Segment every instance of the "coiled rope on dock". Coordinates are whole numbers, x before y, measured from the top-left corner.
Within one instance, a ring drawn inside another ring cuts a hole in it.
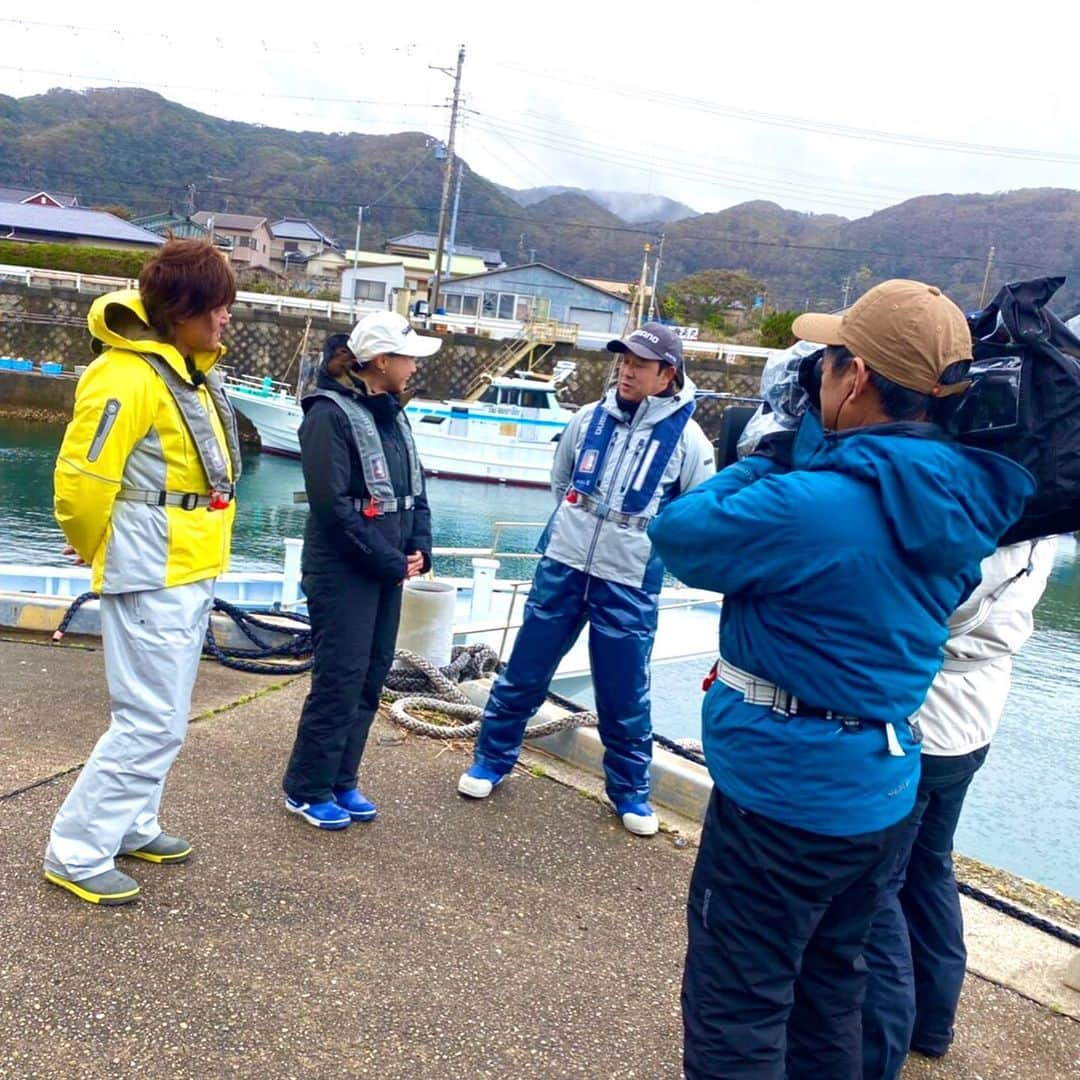
[[[460,681],[482,678],[499,670],[501,665],[494,650],[484,645],[454,647],[450,664],[441,668],[409,650],[398,650],[395,655],[396,666],[387,679],[384,696],[391,699],[390,716],[396,723],[414,733],[444,740],[473,738],[478,733],[483,710],[471,703],[458,687]],[[255,647],[247,650],[219,646],[209,626],[205,651],[227,667],[258,674],[290,674],[308,671],[313,663],[310,626],[305,616],[289,613],[294,626],[256,616],[217,598],[213,608],[230,617]],[[1080,935],[967,882],[957,881],[960,893],[1080,949]],[[561,707],[565,715],[528,726],[525,738],[538,738],[576,727],[595,727],[599,723],[595,712],[549,690],[548,700]],[[88,591],[75,598],[60,621],[52,640],[60,642],[79,608],[99,595]],[[682,758],[704,765],[703,755],[654,732],[653,741]],[[460,724],[442,724],[412,716],[410,710],[422,710],[465,721]],[[261,636],[262,631],[287,639],[275,645]],[[277,662],[278,657],[289,657],[289,662]]]
[[[488,645],[455,646],[450,665],[440,669],[423,657],[408,650],[397,650],[394,660],[406,666],[390,672],[383,695],[391,698],[390,715],[396,723],[414,733],[441,739],[466,739],[476,737],[484,710],[473,704],[459,689],[457,682],[465,678],[478,678],[496,671],[500,665],[496,654]],[[599,721],[594,711],[580,710],[533,724],[526,728],[525,739],[538,738],[575,727],[596,726]],[[421,709],[465,721],[456,725],[433,722],[413,715],[411,711]],[[417,689],[428,689],[420,694]]]

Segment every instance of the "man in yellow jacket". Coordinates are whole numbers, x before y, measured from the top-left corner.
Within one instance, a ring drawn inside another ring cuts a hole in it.
[[[135,881],[115,868],[116,855],[128,855],[157,863],[179,863],[190,857],[191,845],[163,831],[157,817],[166,775],[183,742],[216,577],[227,567],[240,456],[234,415],[213,366],[225,351],[220,342],[235,295],[235,280],[226,262],[208,242],[171,239],[143,266],[139,290],[110,293],[94,301],[88,320],[97,357],[79,380],[72,419],[61,446],[54,476],[54,510],[74,556],[92,566],[92,588],[99,593],[105,666],[113,717],[53,822],[45,863],[45,879],[94,904],[120,904],[134,900],[140,890]]]

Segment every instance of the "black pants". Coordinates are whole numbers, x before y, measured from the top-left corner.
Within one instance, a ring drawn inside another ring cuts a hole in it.
[[[386,676],[392,663],[401,609],[402,591],[400,584],[375,581],[342,566],[326,573],[305,573],[302,580],[311,621],[314,652],[311,689],[303,707],[295,742],[283,784],[285,793],[295,799],[314,803],[332,800],[334,792],[356,787],[358,769]]]
[[[861,1006],[867,974],[862,952],[880,892],[889,878],[907,830],[905,819],[882,831],[846,837],[825,836],[800,830],[746,811],[714,789],[692,878],[688,906],[688,948],[683,980],[684,1064],[687,1078],[855,1080],[861,1077]]]

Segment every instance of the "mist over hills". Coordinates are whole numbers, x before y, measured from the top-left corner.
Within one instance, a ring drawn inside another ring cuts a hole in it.
[[[577,275],[632,280],[640,270],[643,243],[664,234],[662,283],[703,268],[742,269],[767,282],[770,306],[831,308],[889,276],[908,276],[935,282],[969,308],[977,302],[991,245],[994,249],[990,291],[1008,280],[1075,271],[1054,306],[1066,316],[1080,308],[1080,192],[1068,189],[1031,189],[1000,193],[924,195],[855,220],[786,210],[772,201],[754,200],[704,215],[662,196],[550,186],[514,191],[487,180],[465,164],[457,236],[460,242],[500,249],[508,264],[537,259]],[[436,227],[443,174],[432,135],[419,131],[382,135],[290,131],[217,118],[188,108],[147,90],[110,88],[80,92],[61,90],[19,99],[0,95],[0,185],[75,192],[83,205],[120,206],[136,214],[187,208],[310,218],[325,231],[352,247],[358,204],[365,206],[361,246],[377,249],[388,236]]]

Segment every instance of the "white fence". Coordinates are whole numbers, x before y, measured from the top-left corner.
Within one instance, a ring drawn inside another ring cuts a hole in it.
[[[0,264],[0,280],[15,280],[26,285],[56,285],[94,293],[138,287],[137,280],[54,270]],[[360,302],[353,304],[271,294],[239,291],[236,302],[281,313],[312,313],[349,320],[383,307]],[[518,321],[452,314],[442,314],[414,321],[432,328],[445,328],[450,332],[469,333],[496,339],[522,338],[524,324]],[[723,342],[719,343],[687,340],[682,344],[686,355],[699,358],[768,358],[780,350]],[[578,330],[576,345],[584,349],[603,349],[614,334]]]

